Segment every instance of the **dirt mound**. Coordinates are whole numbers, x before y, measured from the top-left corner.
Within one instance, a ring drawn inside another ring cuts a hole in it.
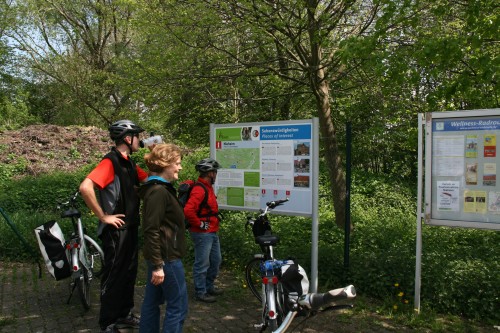
[[[108,131],[93,127],[84,127],[74,126],[64,127],[53,125],[32,125],[16,131],[7,131],[0,133],[0,164],[26,165],[21,176],[28,175],[36,176],[42,174],[55,171],[70,172],[79,169],[83,165],[99,161],[113,143],[109,140]]]

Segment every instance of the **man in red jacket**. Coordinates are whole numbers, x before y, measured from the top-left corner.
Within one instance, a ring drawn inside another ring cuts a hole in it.
[[[209,303],[216,302],[215,296],[222,294],[222,291],[215,288],[214,282],[219,272],[219,269],[222,259],[219,239],[217,233],[219,229],[219,213],[217,201],[213,188],[214,183],[217,175],[217,171],[220,167],[218,162],[210,158],[206,158],[197,163],[195,168],[199,173],[199,177],[197,181],[197,185],[192,188],[190,196],[184,208],[185,217],[189,222],[190,226],[189,231],[194,244],[194,250],[195,258],[193,268],[193,277],[195,289],[195,296],[196,300]]]

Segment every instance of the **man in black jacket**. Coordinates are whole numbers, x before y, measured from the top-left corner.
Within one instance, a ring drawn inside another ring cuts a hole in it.
[[[147,179],[147,173],[134,163],[129,155],[139,150],[139,134],[145,130],[128,120],[121,120],[112,124],[109,128],[110,136],[116,145],[102,160],[98,165],[83,181],[80,186],[81,195],[87,205],[99,219],[98,236],[102,241],[105,258],[103,272],[101,278],[101,304],[99,322],[102,332],[118,332],[118,328],[130,327],[138,328],[140,319],[131,311],[134,307],[134,289],[138,266],[138,227],[140,223],[139,208],[139,198],[136,191],[139,184]],[[95,188],[99,191],[99,197],[96,196]]]

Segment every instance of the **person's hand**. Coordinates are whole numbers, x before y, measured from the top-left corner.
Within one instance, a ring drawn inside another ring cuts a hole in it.
[[[111,225],[118,229],[118,228],[122,227],[125,223],[126,222],[121,219],[126,216],[123,214],[118,214],[114,215],[105,215],[99,220],[103,223]]]
[[[207,221],[200,221],[200,229],[204,230],[208,230],[209,228],[209,224],[211,224]]]
[[[151,283],[156,286],[162,284],[164,280],[164,273],[163,268],[159,268],[161,269],[153,270],[152,274]]]

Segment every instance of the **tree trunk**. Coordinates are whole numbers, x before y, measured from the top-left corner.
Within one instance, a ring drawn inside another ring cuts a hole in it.
[[[339,153],[338,141],[336,135],[335,127],[332,119],[329,99],[330,95],[329,82],[325,80],[323,69],[318,69],[313,82],[317,102],[318,114],[320,125],[320,131],[325,147],[325,156],[330,178],[331,191],[333,195],[333,203],[334,207],[336,224],[343,229],[345,225],[346,182],[344,170],[343,170],[341,157]]]

